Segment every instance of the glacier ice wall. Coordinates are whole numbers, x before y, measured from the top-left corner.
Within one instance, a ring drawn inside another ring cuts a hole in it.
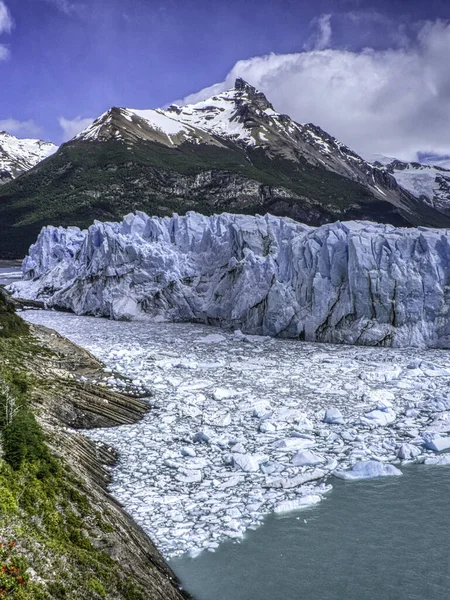
[[[339,222],[314,228],[280,217],[225,214],[207,217],[192,212],[180,217],[152,218],[140,212],[126,216],[121,223],[94,223],[89,229],[44,227],[23,264],[24,281],[13,285],[16,296],[44,300],[51,306],[70,309],[77,313],[124,319],[148,315],[161,320],[199,322],[239,328],[248,333],[288,337],[314,341],[368,345],[450,347],[450,318],[448,313],[450,296],[450,231],[421,228],[403,229],[366,222]]]

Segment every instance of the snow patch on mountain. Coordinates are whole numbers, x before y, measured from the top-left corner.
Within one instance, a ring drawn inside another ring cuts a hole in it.
[[[22,297],[45,300],[51,306],[70,309],[77,313],[122,319],[149,317],[159,320],[200,322],[241,329],[247,333],[338,343],[393,346],[450,347],[450,318],[448,313],[450,269],[450,230],[405,229],[365,222],[339,222],[314,228],[284,218],[225,214],[208,217],[195,213],[169,218],[150,217],[140,212],[125,217],[121,223],[95,223],[87,230],[44,227],[23,264],[24,281],[13,285],[14,294]]]
[[[450,170],[446,169],[442,166],[429,164],[423,164],[416,162],[404,162],[391,157],[388,157],[378,154],[368,155],[365,158],[374,165],[382,167],[389,173],[393,175],[399,185],[418,198],[423,198],[428,204],[439,209],[450,209]]]
[[[4,131],[0,133],[0,184],[10,181],[30,169],[43,160],[57,151],[58,147],[52,143],[34,139],[20,139]]]

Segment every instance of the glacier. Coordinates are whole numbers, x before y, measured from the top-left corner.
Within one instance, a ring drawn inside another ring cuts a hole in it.
[[[401,228],[369,222],[338,222],[314,228],[283,217],[224,214],[207,217],[191,211],[184,216],[154,217],[139,212],[125,216],[121,223],[95,222],[89,229],[44,227],[23,263],[23,280],[10,287],[16,296],[44,301],[48,307],[68,309],[77,314],[100,316],[116,319],[151,318],[158,321],[195,322],[242,330],[246,334],[275,336],[322,342],[401,347],[450,347],[450,321],[448,311],[450,288],[450,231],[441,229]]]

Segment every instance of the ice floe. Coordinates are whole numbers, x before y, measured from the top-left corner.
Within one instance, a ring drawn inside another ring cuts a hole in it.
[[[356,480],[390,476],[398,476],[403,475],[401,471],[393,465],[371,460],[369,461],[362,461],[355,463],[351,469],[343,471],[335,471],[334,475],[339,478],[347,480]]]
[[[450,403],[450,376],[447,350],[418,350],[315,344],[275,338],[259,338],[222,331],[213,343],[204,343],[218,332],[203,325],[139,321],[121,322],[49,311],[24,312],[26,319],[52,327],[98,356],[107,365],[102,382],[120,390],[125,375],[139,393],[153,392],[148,400],[152,409],[141,422],[127,426],[89,431],[85,434],[118,450],[119,461],[112,472],[111,492],[147,532],[166,556],[215,548],[226,537],[239,540],[248,528],[257,526],[268,512],[300,509],[309,504],[308,497],[323,498],[336,471],[351,479],[389,475],[411,461],[442,465],[450,464],[449,455],[436,453],[449,443]]]

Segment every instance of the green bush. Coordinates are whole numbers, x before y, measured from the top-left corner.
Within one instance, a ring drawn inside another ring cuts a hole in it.
[[[6,296],[4,292],[0,288],[0,338],[7,338],[25,335],[29,332],[29,327],[27,323],[17,315],[15,313],[15,309],[13,304]]]
[[[40,468],[37,475],[38,478],[43,478],[51,472],[55,470],[56,466],[55,460],[51,456],[45,443],[43,433],[34,416],[27,408],[21,408],[14,416],[10,424],[5,427],[3,432],[4,460],[15,470],[19,470],[25,458],[28,462],[39,462]]]

